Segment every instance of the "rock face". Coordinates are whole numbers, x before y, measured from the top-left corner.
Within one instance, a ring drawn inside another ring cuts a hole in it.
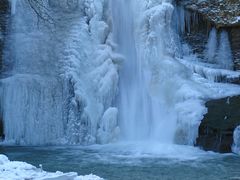
[[[201,0],[191,0],[187,1],[182,1],[187,9],[191,11],[196,11],[207,19],[212,23],[216,25],[217,28],[224,27],[230,27],[239,26],[240,24],[240,4],[239,0],[220,0],[222,1],[216,0],[207,1]]]
[[[219,31],[225,30],[228,32],[230,39],[230,43],[231,45],[234,64],[234,70],[240,70],[240,0],[220,0],[222,1],[216,0],[209,1],[191,0],[177,0],[178,5],[183,7],[188,15],[189,22],[185,24],[190,24],[190,32],[187,32],[187,36],[185,36],[186,41],[193,47],[193,51],[201,55],[203,51],[203,48],[210,30],[213,26]],[[197,44],[195,39],[201,39]]]
[[[4,41],[4,37],[6,32],[7,16],[9,8],[9,4],[8,0],[1,0],[0,3],[0,66],[2,66],[2,61],[3,51]]]
[[[230,39],[231,44],[232,48],[233,55],[234,59],[234,64],[235,70],[240,70],[240,26],[238,27],[227,28],[229,29]]]
[[[240,125],[240,113],[239,109],[240,105],[240,96],[236,96],[234,97],[230,97],[216,100],[212,100],[207,102],[206,105],[208,109],[208,113],[205,116],[199,128],[199,138],[198,136],[196,145],[201,147],[205,150],[209,150],[223,153],[232,152],[233,136],[234,131],[236,127]]]
[[[7,0],[1,0],[0,3],[0,72],[2,69],[3,51],[5,35],[6,34],[7,18],[8,20],[7,16],[9,11],[9,1]],[[0,113],[0,140],[2,136],[3,138],[3,122],[1,116],[2,116]],[[1,113],[1,108],[0,111]]]

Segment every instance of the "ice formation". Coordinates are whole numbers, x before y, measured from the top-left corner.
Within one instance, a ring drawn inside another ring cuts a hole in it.
[[[215,28],[213,28],[210,33],[209,36],[208,42],[206,46],[206,51],[205,56],[209,63],[213,63],[218,65],[223,69],[228,69],[232,70],[233,68],[233,61],[231,49],[229,41],[228,33],[225,31],[220,32],[220,36],[218,39],[218,34]]]
[[[208,42],[206,48],[206,55],[205,53],[206,58],[208,61],[209,62],[214,63],[216,55],[217,47],[217,32],[215,28],[212,28],[211,33],[210,31]]]
[[[11,13],[13,16],[16,12],[16,8],[17,0],[10,0],[11,6]]]
[[[103,179],[99,177],[94,175],[78,176],[77,173],[72,172],[70,173],[64,173],[60,172],[52,173],[44,171],[41,167],[37,168],[31,165],[24,162],[15,161],[11,161],[5,156],[0,154],[0,179],[9,180],[19,180],[28,179],[47,180],[96,180],[101,180]]]
[[[234,131],[234,135],[233,139],[234,137],[234,142],[232,147],[232,151],[235,153],[240,155],[240,126],[238,126]]]
[[[222,68],[227,69],[233,69],[233,61],[231,49],[229,40],[228,33],[226,31],[222,31],[220,35],[219,46],[218,52],[217,55],[217,63],[221,65]]]
[[[121,57],[113,53],[114,43],[112,43],[109,21],[105,16],[106,10],[106,2],[97,0],[93,1],[78,1],[73,10],[64,0],[56,3],[43,4],[48,6],[49,13],[55,22],[55,27],[46,27],[47,22],[42,22],[38,23],[36,15],[26,2],[28,1],[19,1],[14,5],[18,10],[12,18],[10,31],[5,54],[5,67],[4,78],[1,79],[1,110],[4,121],[6,141],[21,144],[27,144],[31,145],[40,144],[59,144],[63,143],[76,144],[88,144],[96,142],[97,130],[103,115],[105,111],[111,107],[114,98],[117,90],[118,78],[118,67],[121,60]]]

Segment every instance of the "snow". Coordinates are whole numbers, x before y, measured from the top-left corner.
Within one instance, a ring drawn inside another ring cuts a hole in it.
[[[238,17],[235,17],[235,20],[231,23],[234,24],[240,22],[240,16],[236,16]]]
[[[57,172],[53,173],[44,171],[41,167],[41,164],[39,169],[31,165],[24,162],[15,161],[11,161],[4,155],[0,155],[0,179],[9,180],[22,180],[26,179],[43,180],[101,180],[103,179],[99,177],[91,174],[90,175],[82,176],[78,176],[77,173],[72,172],[68,173]]]

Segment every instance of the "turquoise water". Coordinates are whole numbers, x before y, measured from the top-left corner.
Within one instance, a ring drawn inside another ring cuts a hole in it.
[[[115,144],[102,146],[98,145],[86,147],[81,147],[77,146],[71,147],[16,147],[12,146],[6,147],[0,147],[0,154],[4,154],[8,156],[10,160],[24,161],[38,167],[41,163],[44,170],[53,172],[58,171],[68,172],[71,171],[77,172],[82,175],[84,175],[92,173],[105,179],[114,180],[163,180],[186,180],[199,179],[203,180],[228,179],[240,179],[240,157],[236,155],[232,154],[223,155],[215,153],[201,151],[200,149],[187,146],[167,145],[143,143],[144,144],[132,143],[127,144]]]

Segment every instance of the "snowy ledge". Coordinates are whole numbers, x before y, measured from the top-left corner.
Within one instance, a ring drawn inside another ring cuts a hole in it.
[[[227,27],[240,26],[240,1],[234,0],[220,0],[222,1],[216,0],[210,0],[212,1],[204,0],[179,0],[179,2],[183,4],[186,8],[187,9],[191,11],[197,12],[205,17],[210,21],[214,23],[217,27]]]
[[[0,179],[9,180],[23,180],[27,179],[38,180],[103,180],[103,179],[97,176],[90,174],[91,175],[82,176],[78,176],[78,174],[74,172],[66,173],[60,172],[52,173],[44,171],[43,171],[41,167],[40,168],[36,168],[36,167],[26,163],[25,162],[11,161],[4,155],[0,155]]]

